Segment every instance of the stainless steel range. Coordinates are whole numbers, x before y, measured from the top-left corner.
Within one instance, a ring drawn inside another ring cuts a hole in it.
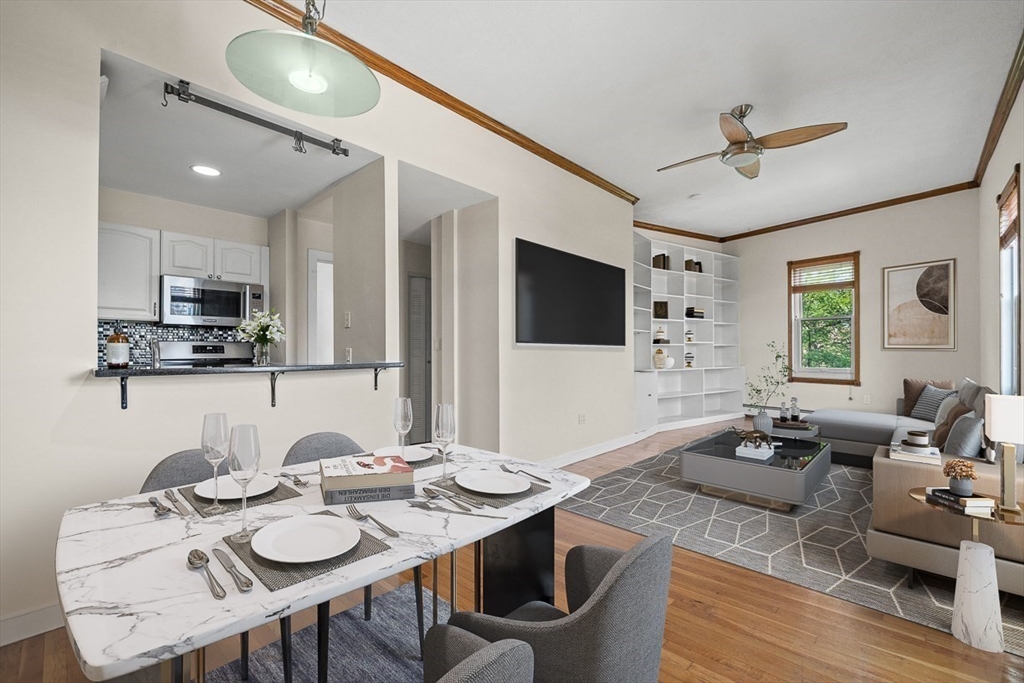
[[[253,365],[253,345],[249,342],[158,342],[153,364],[156,367],[222,367],[232,365]]]

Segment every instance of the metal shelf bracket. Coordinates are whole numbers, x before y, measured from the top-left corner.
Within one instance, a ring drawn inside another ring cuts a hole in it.
[[[276,407],[276,382],[279,375],[284,374],[280,372],[269,372],[270,379],[271,391],[271,407]]]
[[[128,377],[123,375],[120,379],[121,401],[121,409],[125,411],[128,407]]]
[[[378,376],[380,372],[387,368],[383,368],[377,367],[379,368],[374,368],[374,390],[377,391],[378,389]]]

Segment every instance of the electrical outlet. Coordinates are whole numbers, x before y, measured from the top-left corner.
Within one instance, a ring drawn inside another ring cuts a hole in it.
[[[870,395],[865,394],[863,397],[863,403],[866,405],[870,404]]]
[[[435,340],[434,338],[434,351],[440,351],[441,349],[441,340],[440,338],[436,338]]]
[[[586,419],[586,414],[582,412],[578,414],[578,424],[581,425],[585,425],[586,423],[587,417]]]
[[[347,311],[346,311],[344,315],[344,327],[347,328],[351,328],[351,312]]]
[[[349,363],[353,362],[353,355],[352,348],[346,348],[345,351],[345,362]]]

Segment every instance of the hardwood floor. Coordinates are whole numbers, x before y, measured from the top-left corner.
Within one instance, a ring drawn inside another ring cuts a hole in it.
[[[988,682],[1024,683],[1024,659],[1012,655],[987,653],[964,645],[948,634],[680,548],[675,548],[660,675],[662,681],[721,683],[734,681],[785,682],[789,683],[919,681],[923,683]],[[0,648],[0,683],[77,683],[85,681],[63,628]],[[640,535],[562,510],[556,510],[556,604],[565,609],[563,562],[565,554],[574,545],[593,544],[627,548],[639,541]],[[731,424],[743,425],[741,420],[661,433],[638,443],[565,468],[591,478],[635,462]],[[460,609],[472,608],[473,548],[465,548],[458,553],[459,573],[458,597]],[[208,668],[215,668],[238,657],[237,636],[207,647]],[[250,632],[250,647],[256,650],[280,637],[275,623]],[[362,602],[361,591],[332,600],[332,611],[341,611]],[[411,571],[375,585],[377,595],[412,580]],[[439,593],[449,598],[448,560],[439,561]],[[314,609],[293,616],[294,630],[315,623]],[[431,586],[431,565],[424,566],[424,585]]]

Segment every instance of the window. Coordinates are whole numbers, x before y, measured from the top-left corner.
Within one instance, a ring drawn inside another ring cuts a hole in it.
[[[1000,277],[1000,382],[1002,394],[1021,394],[1021,235],[1019,211],[1019,163],[1005,188],[997,198],[999,211]]]
[[[789,306],[790,336],[789,351],[790,381],[859,385],[859,291],[858,287],[859,251],[826,257],[789,262]]]

